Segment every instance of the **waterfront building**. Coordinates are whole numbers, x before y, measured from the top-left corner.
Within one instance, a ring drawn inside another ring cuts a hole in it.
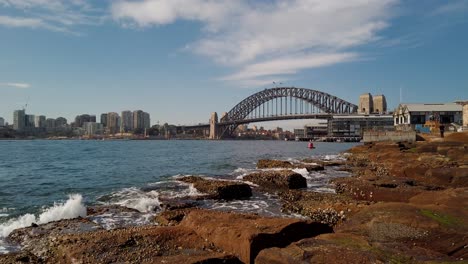
[[[56,127],[56,119],[51,118],[47,118],[45,122],[45,126],[47,131],[51,131],[55,129]]]
[[[99,135],[103,134],[104,128],[104,127],[101,123],[91,122],[85,122],[83,127],[86,135],[91,136]]]
[[[386,97],[383,95],[377,95],[373,97],[373,112],[377,114],[383,114],[387,112],[387,106]]]
[[[107,128],[110,134],[114,134],[119,133],[120,129],[120,116],[117,114],[119,113],[111,112],[107,114]]]
[[[13,126],[14,130],[23,130],[25,127],[26,122],[25,115],[25,111],[24,109],[22,110],[15,110],[13,116]]]
[[[1,127],[5,126],[5,123],[4,118],[0,117],[0,127]]]
[[[36,125],[33,127],[40,128],[45,128],[46,126],[46,117],[42,115],[38,115],[40,116],[36,116],[35,119],[34,125]]]
[[[358,113],[361,114],[369,114],[374,112],[373,101],[372,95],[370,93],[366,93],[359,96],[359,106]]]
[[[462,121],[462,105],[455,103],[429,103],[409,104],[403,103],[405,104],[400,104],[394,112],[393,117],[395,126],[403,125],[412,126],[417,125],[421,125],[425,124],[429,120],[434,120],[438,121],[442,124],[446,124],[455,123],[461,125]]]
[[[61,128],[65,127],[69,124],[67,124],[67,119],[63,117],[57,117],[59,118],[55,119],[55,126]]]
[[[393,115],[351,115],[349,116],[333,116],[333,118],[328,121],[328,136],[335,137],[361,137],[364,131],[369,130],[375,130],[379,131],[390,130],[394,130],[393,121]]]
[[[145,112],[143,112],[143,128],[145,129],[149,129],[151,126],[150,121],[150,117],[149,113]]]
[[[25,127],[31,128],[35,127],[35,115],[27,115],[26,113],[25,118],[26,122]]]
[[[121,132],[128,132],[133,131],[133,114],[132,112],[127,110],[128,111],[122,111],[121,116]]]
[[[457,101],[456,103],[462,106],[462,125],[464,130],[468,130],[468,100],[463,100],[465,101]]]
[[[103,113],[102,115],[101,113],[100,119],[100,123],[105,127],[107,127],[108,114],[107,113]]]
[[[143,113],[145,113],[141,110],[137,110],[133,112],[133,127],[135,130],[139,130],[144,129],[143,120]]]
[[[306,138],[305,129],[303,128],[297,128],[299,129],[295,129],[293,130],[294,136],[294,137],[298,139],[302,138]]]
[[[81,127],[83,127],[84,123],[87,122],[96,122],[96,117],[95,115],[83,114],[84,115],[79,115],[75,117],[75,121],[73,126],[76,128]]]

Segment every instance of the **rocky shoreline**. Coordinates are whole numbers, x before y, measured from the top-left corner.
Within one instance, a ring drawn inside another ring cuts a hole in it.
[[[468,133],[451,136],[442,141],[407,143],[380,143],[360,145],[350,150],[346,161],[304,160],[297,162],[270,160],[259,160],[257,168],[269,169],[244,175],[242,180],[230,181],[191,176],[177,179],[182,182],[191,184],[204,195],[173,200],[162,200],[164,210],[155,216],[152,225],[107,230],[90,220],[94,215],[111,210],[131,210],[126,208],[99,206],[88,208],[87,217],[59,221],[15,230],[8,237],[9,242],[21,245],[22,251],[0,255],[0,263],[432,263],[465,262],[468,257]],[[283,212],[295,217],[266,217],[254,214],[215,211],[198,208],[198,201],[203,199],[222,200],[249,199],[253,192],[269,193],[279,197]],[[334,166],[352,173],[352,177],[332,178],[336,193],[318,193],[307,190],[306,179],[292,169],[321,170],[328,166]]]

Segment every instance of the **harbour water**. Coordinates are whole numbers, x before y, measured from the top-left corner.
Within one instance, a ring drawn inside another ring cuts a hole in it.
[[[138,210],[142,214],[134,215],[129,213],[117,215],[108,214],[93,219],[107,228],[130,224],[147,223],[150,216],[159,211],[162,199],[199,194],[192,186],[175,181],[178,176],[191,175],[225,179],[240,179],[247,173],[255,170],[255,164],[260,159],[279,159],[290,160],[317,157],[332,159],[339,158],[339,153],[357,144],[353,143],[316,143],[314,150],[307,149],[307,142],[263,141],[76,141],[69,140],[59,141],[0,141],[0,252],[9,251],[2,240],[15,228],[67,218],[86,215],[86,207],[93,205],[121,205]],[[270,215],[281,214],[275,197],[255,193],[251,199],[242,201],[205,201],[203,207],[222,210],[226,209]],[[328,183],[329,178],[346,176],[344,172],[336,171],[328,167],[325,171],[309,173],[305,170],[296,170],[308,179],[308,186],[312,191],[333,192]]]

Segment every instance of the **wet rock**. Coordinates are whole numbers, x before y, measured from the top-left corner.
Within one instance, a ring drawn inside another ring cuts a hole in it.
[[[210,180],[195,176],[189,176],[178,179],[180,181],[193,184],[196,189],[201,192],[208,194],[208,197],[214,199],[232,200],[235,199],[244,199],[252,196],[252,192],[250,186],[244,183],[232,181],[216,180]]]
[[[310,172],[313,171],[317,171],[324,170],[324,166],[320,164],[310,164],[298,163],[294,163],[287,161],[262,159],[264,160],[259,160],[257,163],[257,168],[260,169],[278,168],[293,169],[297,168],[301,169],[303,168]]]
[[[332,232],[332,229],[326,225],[298,219],[260,217],[256,215],[231,213],[225,212],[217,212],[205,210],[192,210],[182,222],[181,226],[192,228],[197,234],[211,242],[216,246],[234,254],[245,263],[253,263],[256,256],[261,250],[271,247],[282,247],[286,246],[292,242],[297,241],[303,238],[310,237],[323,233]]]
[[[273,171],[262,171],[249,174],[243,177],[243,180],[249,181],[261,186],[261,187],[274,190],[281,189],[292,189],[307,188],[307,182],[305,178],[301,175],[290,170],[275,170]]]
[[[116,230],[95,232],[87,234],[75,235],[67,235],[61,236],[56,239],[51,247],[51,255],[47,260],[48,263],[240,263],[238,259],[230,254],[226,254],[203,239],[190,229],[181,227],[136,227]]]
[[[103,228],[97,224],[85,218],[75,218],[77,219],[62,220],[34,226],[14,230],[7,238],[9,241],[21,245],[24,251],[30,252],[39,258],[47,258],[49,249],[50,240],[54,237],[66,234],[75,234],[86,233],[98,230],[102,230]]]
[[[324,166],[341,166],[346,164],[346,161],[342,160],[325,160],[306,158],[308,159],[303,159],[302,162],[307,163],[309,163],[316,164]]]
[[[90,206],[86,208],[87,210],[87,216],[94,216],[106,214],[112,213],[110,214],[125,212],[135,213],[139,213],[139,211],[135,209],[117,205],[101,205],[97,206]]]

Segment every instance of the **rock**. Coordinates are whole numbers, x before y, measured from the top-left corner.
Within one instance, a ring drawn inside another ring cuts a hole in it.
[[[407,179],[391,181],[389,179],[385,180],[372,179],[370,182],[368,179],[352,178],[348,177],[349,178],[338,178],[332,180],[336,187],[336,192],[340,194],[346,195],[354,199],[359,200],[375,202],[381,201],[386,202],[407,202],[412,197],[426,190],[429,186],[411,186],[416,183],[406,180]]]
[[[260,169],[279,168],[292,169],[299,168],[299,169],[303,168],[308,169],[306,170],[310,172],[313,171],[317,171],[324,170],[324,169],[323,165],[317,164],[313,164],[293,163],[288,161],[274,160],[262,159],[257,162],[257,168]]]
[[[208,194],[209,198],[216,199],[230,200],[237,199],[244,199],[252,196],[252,192],[250,186],[244,183],[232,181],[216,180],[210,180],[195,176],[189,176],[178,179],[180,181],[193,184],[195,188],[199,191]]]
[[[464,187],[468,187],[468,168],[450,167],[452,168],[436,168],[430,169],[425,173],[426,181],[431,183],[435,185],[450,186]]]
[[[441,191],[439,192],[426,192],[411,199],[412,203],[379,203],[371,205],[357,213],[350,219],[335,229],[336,233],[348,233],[365,236],[370,243],[377,244],[388,249],[393,248],[403,254],[422,260],[429,260],[433,258],[442,256],[449,259],[459,258],[468,256],[468,250],[466,246],[468,239],[468,224],[462,219],[467,219],[468,214],[459,208],[466,208],[468,197],[463,191],[458,193],[458,198],[449,198],[454,192]],[[437,197],[437,195],[446,196],[435,200],[444,204],[427,204],[431,197]],[[448,204],[444,202],[452,202],[455,204]],[[421,256],[421,251],[427,252]]]
[[[48,223],[14,230],[7,238],[10,241],[21,245],[23,250],[30,252],[39,258],[47,259],[50,238],[66,234],[75,234],[86,233],[103,229],[101,226],[85,218],[75,218],[77,219],[62,220]]]
[[[184,218],[193,208],[184,208],[182,209],[166,210],[155,216],[155,220],[159,225],[164,226],[171,226],[179,224]]]
[[[280,192],[279,195],[283,202],[282,208],[284,212],[299,214],[308,217],[313,221],[333,226],[356,213],[370,203],[366,202],[353,200],[348,197],[339,194],[325,193],[321,193],[298,190],[287,190],[289,191]],[[361,208],[357,206],[361,204]]]
[[[309,163],[316,164],[324,166],[341,166],[346,164],[347,163],[343,160],[324,160],[307,158],[302,160],[303,163]]]
[[[17,253],[0,254],[0,263],[13,263],[17,264],[26,263],[44,263],[44,261],[36,256],[29,252],[15,252]]]
[[[305,239],[290,245],[284,248],[270,248],[262,250],[258,255],[255,261],[256,264],[284,263],[284,264],[307,263],[335,263],[339,264],[360,263],[383,263],[389,260],[378,256],[371,250],[372,248],[366,240],[362,237],[348,234],[326,234],[313,238]]]
[[[87,216],[94,216],[112,213],[128,212],[133,213],[140,213],[139,211],[135,209],[117,205],[100,205],[98,206],[89,206],[85,209],[87,209]]]
[[[273,218],[261,217],[256,215],[231,213],[225,212],[217,212],[205,210],[192,210],[185,218],[180,225],[192,229],[200,236],[210,241],[216,246],[239,257],[239,259],[245,263],[253,263],[256,256],[261,250],[271,247],[283,247],[293,242],[307,237],[311,237],[319,234],[332,232],[332,229],[326,225],[298,219],[286,218]]]
[[[278,189],[292,189],[307,188],[307,182],[305,178],[301,175],[292,171],[288,170],[275,170],[273,171],[264,171],[252,173],[247,175],[243,177],[243,180],[249,181],[261,186],[263,188],[276,190]]]
[[[229,254],[224,253],[200,237],[192,229],[181,227],[137,227],[107,231],[100,231],[87,234],[73,235],[66,235],[58,237],[51,248],[51,255],[47,260],[48,263],[241,263],[237,258]]]

